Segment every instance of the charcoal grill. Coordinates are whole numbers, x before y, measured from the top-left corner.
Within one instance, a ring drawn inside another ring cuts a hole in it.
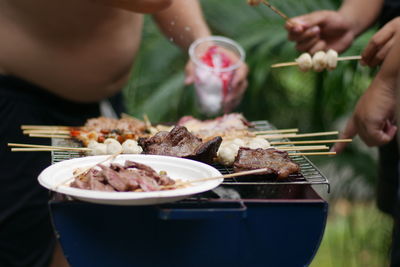
[[[66,256],[72,266],[142,266],[146,267],[165,266],[177,267],[184,266],[216,266],[247,267],[270,266],[274,267],[309,266],[320,244],[325,229],[328,207],[328,203],[316,193],[312,186],[316,185],[325,186],[329,192],[329,183],[325,176],[304,156],[297,156],[293,158],[301,166],[301,175],[293,175],[283,182],[234,179],[227,180],[215,190],[194,196],[183,201],[164,205],[150,206],[122,206],[100,205],[76,201],[57,194],[49,204],[54,226]],[[82,156],[78,153],[56,151],[51,153],[53,163],[67,159]],[[256,121],[254,130],[266,130],[274,128],[265,121]],[[55,145],[77,145],[68,140],[52,139]],[[231,169],[218,165],[214,165],[223,173],[230,173]]]

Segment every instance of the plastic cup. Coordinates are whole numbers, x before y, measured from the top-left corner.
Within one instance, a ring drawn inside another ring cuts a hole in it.
[[[222,112],[223,102],[231,90],[231,82],[235,72],[241,65],[244,61],[245,55],[243,48],[237,43],[229,38],[218,36],[212,36],[199,39],[192,43],[189,49],[189,54],[191,59],[194,64],[195,82],[195,87],[198,104],[201,112],[209,116],[218,114]]]

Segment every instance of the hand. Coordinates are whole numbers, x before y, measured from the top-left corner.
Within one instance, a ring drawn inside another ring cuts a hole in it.
[[[223,112],[226,113],[230,112],[239,105],[241,101],[245,91],[248,85],[247,77],[248,71],[248,67],[246,63],[242,62],[240,66],[235,72],[232,79],[231,84],[231,90],[223,101]],[[193,61],[189,60],[185,68],[185,79],[184,83],[187,85],[193,84],[195,79],[194,66]]]
[[[323,11],[318,11],[308,14],[290,19],[285,26],[288,32],[288,39],[292,41],[296,42],[296,49],[313,54],[318,51],[323,50],[333,49],[340,53],[347,49],[353,42],[355,35],[351,28],[351,25],[343,15],[338,12],[325,10]]]
[[[384,59],[393,45],[396,33],[400,26],[400,17],[397,17],[389,22],[373,36],[362,53],[362,58],[361,63],[372,67],[382,64]]]
[[[390,142],[395,136],[397,129],[394,122],[395,106],[396,102],[395,97],[394,87],[389,86],[377,77],[376,77],[370,86],[357,103],[354,113],[348,122],[340,138],[352,138],[358,134],[363,141],[369,146],[379,146]],[[346,147],[346,143],[336,143],[332,150],[339,153]]]

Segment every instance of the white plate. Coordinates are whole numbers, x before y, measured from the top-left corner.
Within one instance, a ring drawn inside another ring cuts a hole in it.
[[[222,183],[223,179],[212,180],[197,182],[187,187],[178,189],[148,192],[109,192],[97,191],[74,188],[67,185],[63,185],[69,178],[73,177],[73,170],[80,167],[83,168],[92,166],[108,158],[110,156],[91,156],[63,161],[50,166],[41,172],[38,178],[40,184],[50,190],[65,194],[81,200],[96,203],[118,205],[147,205],[171,202],[183,199],[192,195],[210,190]],[[203,163],[191,160],[173,157],[150,155],[119,155],[113,162],[124,164],[125,160],[130,160],[145,164],[152,167],[156,171],[166,171],[168,176],[173,179],[177,179],[187,181],[210,177],[220,176],[221,174],[218,170],[213,167]],[[109,162],[103,163],[108,164]]]

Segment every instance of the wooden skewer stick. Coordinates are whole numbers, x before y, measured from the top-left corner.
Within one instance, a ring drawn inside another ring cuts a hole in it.
[[[308,137],[323,136],[332,135],[336,135],[340,132],[336,131],[331,131],[329,132],[318,132],[314,133],[298,134],[285,134],[267,135],[260,135],[258,136],[264,138],[268,139],[272,139],[291,138],[295,138]]]
[[[266,172],[268,171],[268,168],[264,168],[260,169],[252,170],[248,171],[244,171],[235,173],[233,173],[219,176],[203,178],[189,181],[184,181],[175,183],[174,185],[170,185],[162,187],[162,189],[174,188],[180,186],[190,185],[194,183],[212,180],[223,179],[235,177],[244,176]]]
[[[282,67],[295,66],[300,64],[297,62],[282,62],[284,63],[279,63],[271,65],[271,68],[277,68]],[[361,56],[348,56],[344,57],[340,57],[336,60],[340,61],[355,60],[360,60],[361,58]]]
[[[340,61],[355,60],[361,60],[362,58],[362,56],[343,56],[345,57],[340,57],[336,60]]]
[[[276,145],[295,144],[314,144],[333,143],[339,143],[348,142],[352,142],[352,139],[332,139],[330,140],[319,140],[301,141],[289,141],[277,142],[279,141],[274,142],[270,142],[271,145]]]
[[[38,125],[21,125],[21,129],[23,130],[32,129],[58,129],[67,130],[71,128],[80,128],[78,127],[62,126],[54,126]]]
[[[44,149],[55,150],[59,150],[86,151],[90,151],[93,149],[77,147],[72,147],[54,146],[41,145],[31,144],[24,144],[12,143],[8,143],[8,146],[13,147],[25,148],[29,148],[33,150],[25,150],[28,151],[34,151],[33,149],[37,148]],[[13,150],[17,148],[13,148],[12,151],[25,151],[23,150]],[[45,151],[43,150],[38,150],[41,151]]]
[[[65,148],[11,148],[11,151],[14,152],[36,152],[53,151],[91,151],[89,150],[91,149],[87,150],[84,148],[77,149]]]
[[[60,135],[38,134],[29,134],[30,137],[35,137],[50,138],[61,138],[68,139],[73,138],[69,135]]]
[[[336,155],[336,152],[306,152],[304,153],[289,153],[290,156],[303,156],[320,155]]]
[[[71,131],[65,130],[61,130],[53,129],[55,130],[49,129],[44,129],[40,130],[23,130],[23,134],[68,134],[69,136],[70,132]]]
[[[262,3],[267,6],[273,11],[280,16],[285,20],[287,21],[291,19],[285,14],[281,11],[272,5],[266,0],[262,0]]]
[[[292,129],[287,129],[269,130],[259,131],[255,131],[253,132],[257,135],[262,134],[279,133],[286,133],[297,132],[300,130],[296,128]]]
[[[316,150],[327,150],[330,148],[327,146],[311,146],[309,147],[274,147],[278,150],[289,151],[299,151]]]

